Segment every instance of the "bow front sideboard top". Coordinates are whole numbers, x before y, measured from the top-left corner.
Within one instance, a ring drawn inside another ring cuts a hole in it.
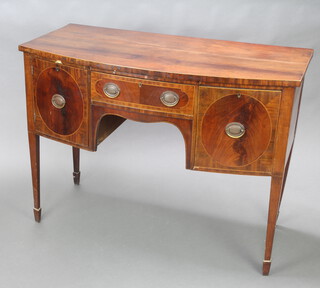
[[[187,169],[238,174],[271,176],[271,186],[263,274],[268,275],[271,263],[271,254],[276,222],[284,188],[293,146],[305,73],[314,51],[310,49],[283,47],[139,32],[70,24],[62,28],[19,46],[19,50],[24,52],[28,129],[33,186],[35,220],[40,222],[41,216],[40,197],[39,136],[43,136],[72,146],[74,169],[73,175],[75,184],[79,184],[80,179],[79,162],[79,148],[96,151],[98,145],[127,119],[144,122],[166,122],[177,126],[184,137]]]

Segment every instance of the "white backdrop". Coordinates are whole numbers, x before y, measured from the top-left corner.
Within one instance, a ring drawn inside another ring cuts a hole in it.
[[[250,287],[279,286],[302,287],[318,287],[320,280],[320,209],[319,204],[320,144],[320,91],[320,1],[302,0],[247,0],[131,1],[127,0],[109,1],[88,1],[0,0],[0,72],[1,96],[0,204],[0,287]],[[183,139],[176,128],[167,124],[145,124],[128,121],[97,149],[97,153],[81,152],[81,186],[73,187],[71,147],[44,139],[41,140],[41,177],[43,220],[40,225],[33,222],[32,195],[26,125],[23,61],[22,53],[17,50],[18,45],[67,24],[75,23],[161,33],[276,45],[314,48],[315,53],[306,77],[297,134],[275,241],[271,273],[269,277],[261,277],[260,270],[263,258],[268,196],[270,180],[266,177],[238,176],[188,171],[184,169],[185,160]]]

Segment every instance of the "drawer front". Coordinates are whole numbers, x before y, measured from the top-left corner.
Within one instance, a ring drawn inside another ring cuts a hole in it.
[[[206,170],[232,170],[248,172],[267,173],[271,173],[273,149],[281,94],[281,91],[275,91],[235,89],[200,87],[199,97],[197,127],[197,135],[195,161],[195,169]]]
[[[161,111],[168,113],[182,114],[192,116],[193,114],[193,107],[195,87],[191,85],[187,85],[172,83],[152,81],[106,74],[103,73],[93,72],[91,76],[91,97],[92,101],[96,101],[116,105],[139,108],[149,110]]]
[[[36,131],[43,135],[72,144],[76,144],[84,147],[88,147],[88,111],[87,86],[87,72],[77,68],[60,65],[58,66],[51,62],[41,60],[36,58],[33,63],[34,71],[34,81],[35,97],[34,101],[35,107],[35,125]]]

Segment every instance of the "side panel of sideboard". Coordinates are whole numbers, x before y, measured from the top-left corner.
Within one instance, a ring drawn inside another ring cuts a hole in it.
[[[33,72],[32,60],[33,60],[32,56],[28,53],[24,53],[24,60],[25,80],[26,98],[26,102],[27,118],[28,132],[34,133],[35,131],[34,118],[35,120],[34,106],[35,108],[34,100],[35,102],[34,95]]]
[[[300,107],[302,93],[303,87],[303,81],[300,87],[295,88],[294,94],[293,105],[291,114],[290,129],[289,133],[287,149],[286,156],[286,162],[290,162],[291,155],[293,146],[294,144],[297,126],[298,122]]]

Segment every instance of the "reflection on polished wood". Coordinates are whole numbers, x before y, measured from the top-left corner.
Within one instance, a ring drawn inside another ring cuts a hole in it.
[[[238,174],[271,176],[271,186],[263,274],[269,274],[275,228],[290,161],[298,116],[304,76],[313,53],[311,49],[283,47],[139,32],[71,24],[19,46],[24,53],[27,103],[27,115],[34,202],[35,221],[41,222],[40,194],[39,135],[73,146],[74,184],[80,184],[80,148],[92,151],[127,119],[148,123],[165,122],[175,125],[181,132],[185,140],[186,168],[195,170]]]

